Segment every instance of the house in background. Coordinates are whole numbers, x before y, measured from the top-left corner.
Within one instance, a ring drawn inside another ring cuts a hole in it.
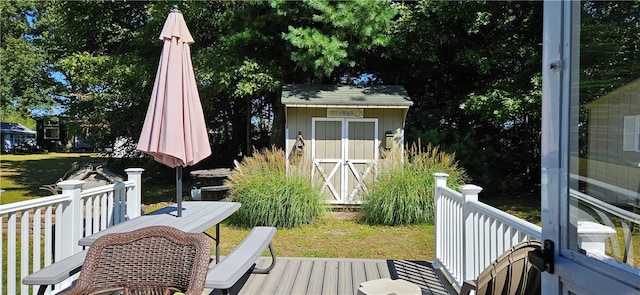
[[[360,193],[365,187],[366,181],[375,175],[374,166],[379,159],[381,150],[390,149],[402,150],[404,146],[404,134],[405,120],[409,108],[413,104],[403,86],[354,86],[290,84],[283,86],[281,100],[285,108],[285,143],[289,164],[301,160],[312,163],[311,181],[320,188],[327,203],[341,205],[362,204]]]
[[[585,156],[580,159],[583,170],[579,175],[590,175],[591,180],[596,180],[597,184],[586,182],[586,193],[607,202],[627,206],[631,203],[637,203],[640,199],[640,79],[637,79],[604,95],[598,99],[586,105],[588,112],[588,148]],[[601,184],[606,183],[606,188]]]
[[[57,150],[63,148],[67,145],[67,137],[66,126],[62,117],[54,116],[45,116],[36,118],[37,140],[39,146],[47,150],[52,151]]]
[[[30,129],[19,123],[1,122],[0,125],[0,136],[2,139],[2,144],[1,149],[2,153],[26,151],[36,147],[36,132]]]

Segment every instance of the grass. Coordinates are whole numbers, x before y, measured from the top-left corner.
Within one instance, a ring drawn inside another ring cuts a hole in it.
[[[16,202],[50,195],[50,192],[39,188],[41,186],[55,183],[71,167],[71,163],[76,162],[95,162],[100,160],[97,154],[79,153],[49,153],[45,154],[0,154],[0,189],[4,190],[0,196],[0,204],[4,204]]]
[[[418,260],[427,260],[431,261],[435,258],[434,247],[435,228],[431,225],[391,226],[370,226],[352,220],[337,218],[330,213],[313,225],[305,225],[296,228],[284,229],[279,228],[273,241],[277,257],[321,257],[344,258],[395,259]],[[226,256],[251,230],[223,224],[221,228],[221,254]],[[209,229],[209,233],[214,235],[214,229]]]
[[[69,169],[73,162],[85,163],[90,162],[105,163],[107,159],[96,153],[56,153],[52,152],[44,154],[0,154],[0,189],[4,190],[0,196],[0,204],[4,204],[27,200],[52,195],[48,190],[39,189],[40,186],[56,183]],[[175,180],[167,180],[156,177],[143,184],[143,204],[151,204],[175,200]],[[191,187],[190,177],[183,177],[183,189],[187,190]],[[110,170],[126,178],[126,173],[120,169],[114,169],[109,165]],[[146,170],[143,176],[150,176]],[[173,175],[171,167],[169,173]]]
[[[504,196],[494,196],[490,198],[484,198],[480,197],[480,201],[529,222],[541,226],[541,210],[540,195],[539,193],[535,195],[522,196],[518,195],[516,196],[512,195]]]
[[[298,227],[304,224],[312,224],[326,212],[327,204],[319,197],[320,192],[318,187],[313,187],[309,179],[309,174],[300,171],[310,171],[293,165],[287,173],[285,151],[278,149],[272,148],[259,151],[255,151],[251,157],[245,157],[238,166],[235,173],[229,176],[228,183],[231,187],[230,200],[242,203],[242,207],[227,220],[231,223],[240,226],[250,228],[254,226],[275,226],[279,228],[291,228]]]
[[[435,214],[434,201],[435,184],[434,173],[443,172],[449,175],[447,181],[450,187],[456,187],[462,184],[467,177],[463,169],[458,167],[454,154],[449,154],[439,151],[438,147],[429,145],[423,148],[419,142],[410,147],[402,154],[399,149],[383,153],[383,159],[378,161],[377,177],[372,179],[366,187],[370,188],[363,194],[365,203],[362,207],[365,222],[372,224],[397,225],[426,223],[432,225]]]

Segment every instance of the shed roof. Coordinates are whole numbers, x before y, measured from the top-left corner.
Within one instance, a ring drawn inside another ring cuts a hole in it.
[[[408,108],[413,104],[403,86],[395,85],[385,85],[367,86],[361,87],[357,86],[335,85],[295,84],[288,84],[283,85],[282,96],[282,103],[289,107],[356,107],[360,108],[365,107],[390,108]]]
[[[635,99],[640,96],[640,92],[638,91],[640,88],[640,79],[636,79],[611,91],[592,101],[586,104],[586,109],[592,109],[601,105],[605,103],[610,104],[610,103],[619,104],[621,103],[621,100],[626,100],[627,102],[631,102],[631,106],[637,106],[637,103],[635,103]]]

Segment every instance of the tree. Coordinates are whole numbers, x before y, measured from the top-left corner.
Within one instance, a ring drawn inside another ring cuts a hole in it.
[[[341,2],[319,1],[287,2],[243,1],[239,2],[215,1],[182,2],[179,6],[196,41],[192,46],[193,61],[206,116],[213,133],[213,148],[221,162],[251,152],[255,143],[259,147],[276,142],[280,143],[283,132],[282,107],[277,102],[279,86],[283,83],[315,82],[334,83],[356,68],[367,68],[360,56],[371,52],[387,43],[395,11],[387,1],[357,1]],[[65,88],[57,93],[71,118],[70,131],[109,145],[118,136],[137,138],[144,116],[159,56],[161,43],[157,38],[172,3],[163,2],[128,2],[84,1],[80,2],[48,2],[44,5],[50,29],[43,45],[51,54],[54,61],[50,70],[62,73]],[[336,50],[327,50],[334,45]]]
[[[389,56],[382,63],[378,77],[387,83],[403,84],[415,103],[407,117],[407,137],[409,141],[418,139],[438,145],[446,152],[455,152],[461,166],[466,168],[473,182],[485,187],[486,193],[527,190],[534,188],[539,178],[539,88],[542,21],[542,2],[454,2],[422,1],[398,4],[400,14],[389,51],[383,56]]]
[[[15,120],[21,119],[28,122],[32,111],[39,110],[51,112],[58,105],[54,95],[56,83],[50,75],[51,61],[46,47],[41,45],[46,29],[46,24],[42,21],[43,17],[41,3],[30,1],[17,0],[19,1],[0,1],[0,63],[2,74],[0,78],[0,107],[3,113],[3,119],[11,117]]]
[[[95,145],[111,146],[118,137],[137,138],[139,134],[150,95],[161,44],[153,41],[149,28],[161,25],[160,18],[147,14],[148,4],[140,2],[70,2],[46,2],[46,11],[51,30],[45,44],[55,59],[53,70],[61,74],[65,82],[64,89],[57,93],[66,109],[65,115],[69,118],[68,133],[82,137]]]

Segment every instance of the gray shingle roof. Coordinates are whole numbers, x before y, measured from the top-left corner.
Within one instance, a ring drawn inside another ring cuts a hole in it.
[[[287,106],[306,106],[310,107],[331,106],[382,107],[407,108],[413,104],[403,86],[393,85],[383,85],[359,87],[357,86],[332,85],[294,84],[283,85],[282,96],[282,103]]]
[[[21,124],[17,123],[4,122],[0,122],[0,130],[4,133],[28,134],[36,134],[37,132],[30,129]]]

